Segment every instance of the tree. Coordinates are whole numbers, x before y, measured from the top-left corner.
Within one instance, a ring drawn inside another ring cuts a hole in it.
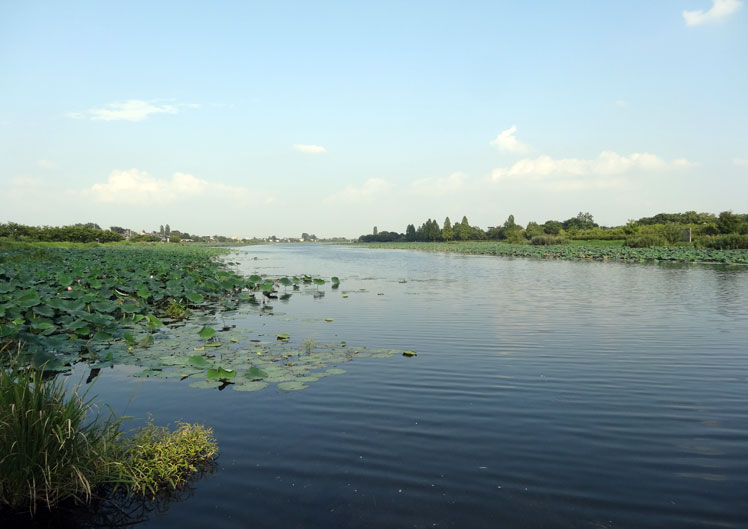
[[[411,242],[416,241],[416,230],[414,225],[412,224],[408,224],[407,229],[406,227],[405,240]]]
[[[374,226],[373,229],[373,234],[375,237],[378,233],[378,229],[377,226]]]
[[[532,239],[533,237],[540,236],[544,235],[544,231],[542,227],[535,222],[531,220],[528,224],[526,228],[526,234],[525,232],[527,238]]]
[[[160,228],[159,233],[161,237],[164,237],[165,235],[165,229],[163,225],[160,225]]]
[[[455,238],[461,240],[467,240],[470,235],[470,226],[468,220],[465,215],[462,220],[459,224],[455,224],[453,229]]]
[[[112,226],[108,229],[110,229],[110,231],[117,233],[121,235],[125,235],[126,229],[118,226]]]
[[[739,222],[738,216],[730,211],[724,211],[719,214],[717,222],[717,227],[720,233],[725,234],[731,233],[737,231],[737,229]]]
[[[167,239],[170,235],[171,231],[169,224],[166,224],[164,230],[164,234]]]
[[[558,221],[552,220],[547,220],[543,225],[543,229],[544,233],[551,235],[558,235],[562,228],[562,223]]]
[[[442,238],[446,241],[451,240],[454,236],[454,232],[449,217],[446,217],[443,226],[441,234]]]

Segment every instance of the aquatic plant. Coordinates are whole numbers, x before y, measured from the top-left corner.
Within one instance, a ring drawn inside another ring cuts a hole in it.
[[[89,503],[98,485],[118,480],[121,468],[119,439],[121,420],[110,414],[102,420],[98,415],[91,417],[96,408],[87,391],[82,394],[74,392],[68,397],[63,382],[58,379],[45,377],[44,371],[14,367],[0,370],[0,504],[15,510],[27,510],[33,514],[40,505],[51,510],[62,502]]]
[[[187,483],[190,476],[205,466],[213,463],[219,448],[211,429],[204,426],[179,422],[176,429],[172,431],[165,427],[154,425],[149,418],[148,424],[125,443],[123,474],[129,489],[134,493],[155,498],[158,493],[167,490],[177,489]]]

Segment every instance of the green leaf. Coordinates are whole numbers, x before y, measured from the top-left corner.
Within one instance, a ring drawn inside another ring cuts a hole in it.
[[[261,369],[253,366],[244,373],[245,377],[251,380],[260,380],[268,377],[268,373]]]
[[[186,298],[193,303],[198,304],[200,304],[204,302],[204,298],[201,294],[194,292],[190,292],[186,294],[185,295]]]
[[[126,345],[134,345],[138,342],[135,342],[135,338],[131,333],[127,332],[122,336],[125,340]]]
[[[212,364],[203,356],[199,355],[195,355],[190,357],[188,361],[189,365],[201,369],[210,368]]]
[[[148,299],[151,295],[149,290],[146,286],[142,286],[136,290],[138,291],[136,292],[138,296],[144,299]]]
[[[47,305],[40,305],[32,307],[33,312],[39,315],[51,318],[55,316],[55,310],[51,307]]]
[[[236,377],[236,371],[232,369],[225,369],[220,366],[216,368],[208,369],[206,376],[206,380],[228,380],[232,379]]]
[[[159,319],[154,316],[150,314],[147,314],[146,317],[148,321],[148,326],[159,328],[157,327],[162,327],[165,325]]]
[[[207,326],[203,326],[203,327],[198,333],[200,337],[206,340],[210,339],[216,335],[216,330],[211,327]]]
[[[403,351],[402,355],[408,357],[412,357],[417,355],[418,354],[414,351],[410,350],[405,350],[407,351]]]
[[[113,339],[112,335],[107,332],[102,331],[98,331],[93,335],[93,340],[98,341],[107,341]]]
[[[50,321],[44,320],[39,319],[32,322],[30,326],[34,330],[41,331],[49,329],[53,329],[57,327]]]
[[[285,341],[287,341],[290,339],[290,335],[286,333],[276,334],[277,340]]]

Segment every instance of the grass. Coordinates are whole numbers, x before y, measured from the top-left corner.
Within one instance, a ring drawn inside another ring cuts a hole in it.
[[[50,512],[61,506],[90,504],[93,500],[102,498],[101,493],[124,488],[127,497],[154,497],[158,492],[176,489],[187,483],[192,473],[212,463],[219,447],[209,428],[180,422],[175,431],[151,424],[135,433],[131,439],[124,439],[121,434],[122,418],[111,413],[102,419],[88,393],[67,392],[63,378],[46,378],[43,371],[14,366],[0,370],[0,507],[14,513],[26,512],[33,517],[40,508]]]
[[[160,491],[177,489],[186,484],[192,474],[212,462],[218,450],[217,442],[213,436],[212,430],[201,425],[196,425],[180,422],[174,432],[165,427],[153,425],[149,420],[148,425],[137,433],[129,442],[125,458],[126,462],[126,469],[130,490],[136,494],[145,495],[154,498]]]
[[[122,467],[118,461],[121,420],[110,416],[103,420],[90,417],[95,407],[86,392],[81,395],[75,392],[67,398],[63,382],[58,379],[45,379],[43,371],[18,368],[0,370],[0,503],[15,511],[26,510],[33,514],[40,505],[50,510],[67,500],[79,504],[90,502],[97,487],[104,483],[118,480]]]

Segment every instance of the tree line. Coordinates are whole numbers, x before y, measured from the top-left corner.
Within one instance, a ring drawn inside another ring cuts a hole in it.
[[[549,219],[542,224],[532,221],[525,226],[516,223],[513,215],[509,215],[504,224],[484,229],[470,224],[465,215],[460,222],[453,224],[447,216],[441,225],[435,220],[429,219],[417,227],[413,224],[408,224],[404,233],[373,230],[373,233],[359,236],[359,242],[426,242],[472,240],[497,240],[515,243],[530,242],[538,244],[548,244],[562,242],[566,239],[583,240],[625,240],[632,245],[657,245],[674,244],[683,240],[687,228],[693,237],[712,237],[726,235],[748,237],[748,214],[737,214],[725,210],[718,215],[688,211],[683,213],[660,213],[656,215],[628,221],[626,225],[613,227],[600,226],[589,212],[580,212],[575,216],[562,221]]]

